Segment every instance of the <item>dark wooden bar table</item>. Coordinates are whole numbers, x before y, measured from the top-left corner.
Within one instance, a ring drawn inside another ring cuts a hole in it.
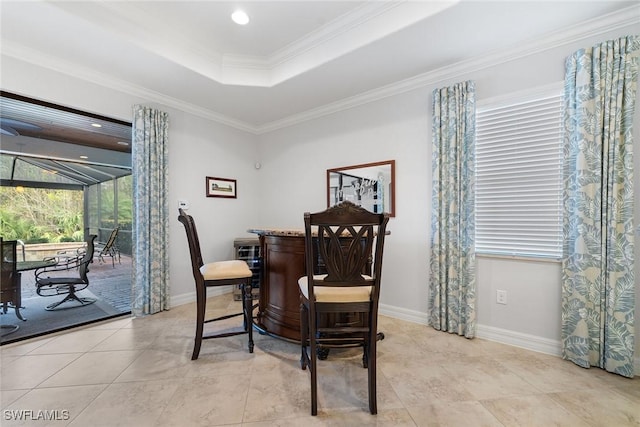
[[[256,325],[262,332],[282,338],[300,342],[300,306],[299,293],[297,280],[305,274],[305,257],[304,230],[280,229],[249,229],[248,232],[258,234],[260,241],[260,252],[262,260],[262,276]]]
[[[306,274],[305,247],[304,229],[249,229],[248,232],[259,235],[260,251],[262,269],[258,310],[255,324],[261,332],[281,338],[298,342],[300,341],[300,301],[298,279]],[[326,315],[321,320],[322,324],[332,324],[337,322],[354,324],[367,321],[358,313],[343,313],[338,315]],[[313,270],[318,274],[326,273],[323,266],[315,265]],[[370,274],[370,264],[363,273]]]

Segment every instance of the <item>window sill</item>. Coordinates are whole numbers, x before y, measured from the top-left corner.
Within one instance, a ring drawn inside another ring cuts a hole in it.
[[[551,263],[560,263],[562,262],[561,258],[541,257],[543,256],[537,257],[532,256],[516,255],[498,254],[480,253],[476,252],[476,258],[486,258],[499,259],[519,261],[534,262]]]

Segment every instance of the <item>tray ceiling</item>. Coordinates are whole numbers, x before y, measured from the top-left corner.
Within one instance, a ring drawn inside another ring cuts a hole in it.
[[[480,60],[502,52],[515,53],[522,49],[538,49],[544,40],[558,41],[558,32],[576,33],[590,26],[609,23],[613,14],[617,23],[622,12],[626,23],[640,23],[640,7],[637,2],[613,1],[317,1],[186,1],[4,1],[0,3],[1,34],[3,55],[34,63],[137,95],[154,102],[162,103],[254,133],[262,133],[311,117],[391,93],[387,88],[431,74],[442,76],[447,67]],[[229,18],[236,7],[244,9],[252,20],[247,26],[237,26]]]

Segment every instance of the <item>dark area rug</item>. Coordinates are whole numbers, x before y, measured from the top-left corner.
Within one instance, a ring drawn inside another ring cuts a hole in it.
[[[16,325],[20,326],[15,332],[7,333],[8,329],[3,328],[1,332],[0,345],[38,336],[61,330],[127,314],[118,310],[102,299],[98,299],[94,304],[50,311],[45,310],[46,306],[57,301],[54,297],[38,297],[23,299],[20,312],[26,321],[21,320],[17,318],[13,309],[8,309],[7,313],[0,315],[0,325]],[[80,297],[97,297],[87,289],[77,293]],[[59,299],[65,298],[63,294]],[[69,306],[74,305],[70,301]]]

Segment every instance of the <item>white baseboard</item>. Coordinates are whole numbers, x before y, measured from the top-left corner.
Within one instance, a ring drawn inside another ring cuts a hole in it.
[[[193,302],[196,300],[196,296],[195,291],[172,296],[170,299],[170,307],[174,307]],[[213,287],[207,289],[207,296],[212,297],[222,295],[228,293],[233,292],[233,286],[221,286],[219,287]]]
[[[426,313],[416,311],[388,305],[379,303],[379,313],[383,315],[402,320],[408,321],[414,323],[426,325],[428,324],[428,317]]]
[[[542,353],[560,356],[561,352],[560,342],[540,337],[488,326],[482,325],[477,325],[476,337],[504,344],[515,346]],[[428,325],[428,318],[427,314],[388,305],[380,304],[378,313],[391,317],[420,324]]]
[[[561,342],[559,341],[519,332],[483,325],[477,325],[476,337],[500,343],[514,346],[546,354],[557,356],[561,356]]]
[[[476,337],[499,343],[518,347],[533,351],[560,357],[562,353],[560,341],[514,331],[483,325],[477,325]],[[418,312],[388,305],[380,304],[379,309],[379,313],[394,318],[424,325],[428,325],[428,317],[426,313]],[[640,353],[634,360],[634,371],[636,376],[640,376]]]
[[[561,357],[561,342],[559,341],[523,333],[489,326],[483,325],[477,325],[476,337],[504,344],[518,347],[533,351]],[[428,315],[424,313],[399,307],[383,304],[379,304],[379,314],[402,320],[424,325],[428,325]],[[172,297],[171,300],[171,306],[181,305],[195,301],[195,292],[191,292]],[[232,291],[232,287],[208,288],[208,296],[218,296]],[[640,355],[634,359],[634,368],[636,376],[640,375]]]
[[[529,350],[561,357],[562,353],[561,342],[518,332],[482,325],[478,325],[476,333],[477,337],[492,341],[527,349]],[[640,353],[634,359],[634,370],[635,376],[640,376]]]

